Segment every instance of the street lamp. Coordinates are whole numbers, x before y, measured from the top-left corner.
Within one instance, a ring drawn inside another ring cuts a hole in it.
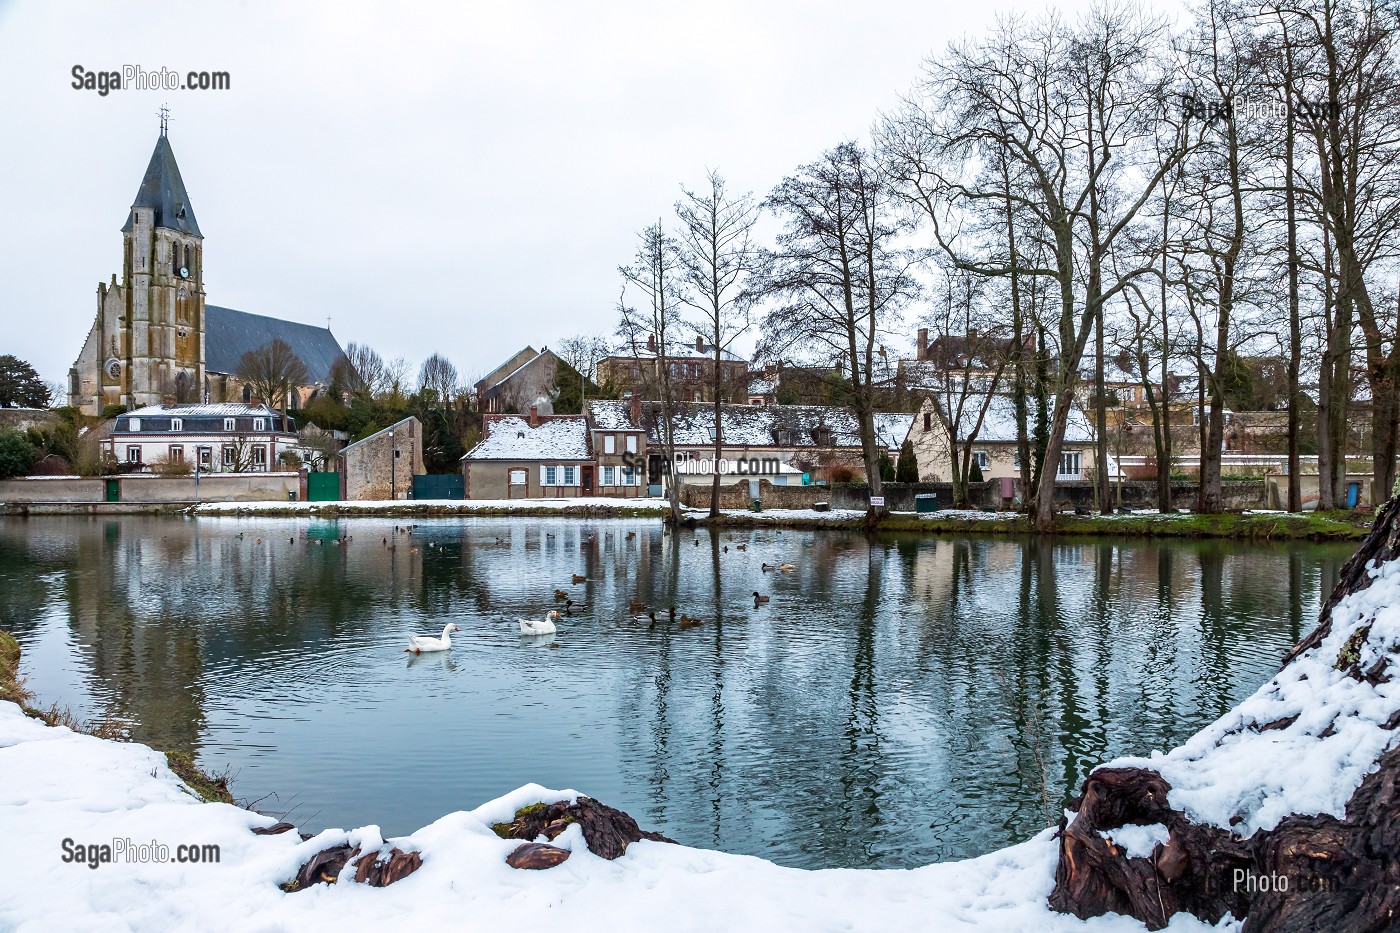
[[[395,432],[391,427],[388,434],[391,446],[391,500],[396,500],[396,468],[397,450],[394,444]]]

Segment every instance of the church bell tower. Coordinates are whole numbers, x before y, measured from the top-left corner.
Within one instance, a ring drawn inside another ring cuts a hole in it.
[[[162,113],[161,133],[123,228],[123,265],[120,285],[115,278],[98,286],[98,315],[83,351],[70,373],[70,403],[95,414],[111,404],[131,409],[161,403],[164,396],[174,396],[178,402],[202,401],[205,378],[205,298],[201,235],[167,135],[166,118]]]

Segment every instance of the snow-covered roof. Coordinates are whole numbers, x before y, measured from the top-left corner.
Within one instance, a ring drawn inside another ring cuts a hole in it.
[[[240,402],[234,403],[188,404],[179,404],[168,407],[161,405],[150,405],[124,413],[122,417],[135,417],[139,418],[154,417],[220,417],[263,416],[276,413],[267,404],[253,405]]]
[[[858,447],[860,443],[857,420],[848,409],[836,406],[773,405],[757,406],[731,404],[721,406],[722,432],[725,445],[756,447],[816,447],[821,446]],[[675,442],[679,447],[711,445],[710,429],[714,423],[713,405],[706,403],[680,403],[675,408]],[[638,426],[630,421],[629,402],[600,400],[588,403],[594,429],[607,430],[635,430]],[[916,416],[906,413],[876,413],[875,418],[876,433],[887,448],[901,447]],[[651,444],[660,444],[658,429],[659,403],[647,402],[642,405],[644,426]],[[816,437],[822,428],[830,430],[830,444],[818,444]]]
[[[714,360],[714,345],[708,343],[699,348],[694,341],[676,341],[668,344],[666,356],[670,360]],[[623,360],[638,359],[649,360],[658,356],[657,352],[649,349],[644,345],[639,344],[634,347],[630,346],[620,347],[606,358]],[[727,350],[721,350],[721,360],[727,362],[745,362],[744,358]]]
[[[987,410],[977,437],[977,441],[990,443],[1015,442],[1017,438],[1017,422],[1014,400],[1009,394],[995,393],[987,401]],[[1071,403],[1064,440],[1071,443],[1089,443],[1094,440],[1094,434],[1088,417],[1079,405]],[[986,395],[975,390],[969,391],[963,402],[958,427],[960,436],[965,438],[975,425]],[[957,407],[958,393],[938,393],[933,400],[939,406]],[[1028,399],[1028,418],[1034,418],[1034,402]],[[1051,398],[1049,408],[1053,418],[1054,402]]]
[[[537,426],[531,427],[527,418],[511,415],[486,418],[486,437],[463,456],[463,460],[496,460],[563,461],[591,459],[589,444],[587,419],[582,416],[555,416],[541,417]]]

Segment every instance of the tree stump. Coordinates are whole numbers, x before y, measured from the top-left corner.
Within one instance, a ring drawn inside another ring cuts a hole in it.
[[[622,856],[630,843],[643,839],[671,843],[675,841],[658,833],[642,831],[634,819],[624,812],[608,806],[588,797],[580,796],[575,804],[562,801],[549,804],[537,804],[518,809],[512,822],[494,824],[492,828],[500,838],[530,841],[541,835],[552,841],[572,823],[578,823],[590,851],[603,858],[611,860]]]
[[[554,867],[568,859],[571,854],[569,850],[543,843],[524,843],[512,851],[506,858],[506,863],[516,869],[542,870]]]
[[[406,853],[395,847],[390,849],[387,853],[372,853],[361,858],[356,866],[355,881],[377,887],[383,887],[403,878],[417,870],[424,862],[417,851]]]

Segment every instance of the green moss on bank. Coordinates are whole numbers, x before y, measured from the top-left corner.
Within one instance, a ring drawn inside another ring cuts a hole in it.
[[[235,803],[230,791],[228,775],[211,776],[196,765],[192,756],[186,753],[170,751],[165,753],[169,768],[206,802]]]
[[[1374,516],[1370,513],[1335,512],[1294,514],[1256,513],[1210,515],[1196,514],[1160,515],[1056,515],[1055,534],[1128,537],[1226,538],[1254,540],[1297,540],[1330,541],[1360,540],[1369,532]],[[986,534],[1025,535],[1035,533],[1031,520],[1025,515],[1014,516],[936,513],[923,517],[905,513],[886,516],[874,528],[884,532],[909,532],[929,534]],[[787,518],[776,512],[724,515],[716,519],[697,519],[695,524],[728,527],[772,527],[796,529],[836,529],[863,530],[868,526],[863,518],[825,519],[814,517]]]

